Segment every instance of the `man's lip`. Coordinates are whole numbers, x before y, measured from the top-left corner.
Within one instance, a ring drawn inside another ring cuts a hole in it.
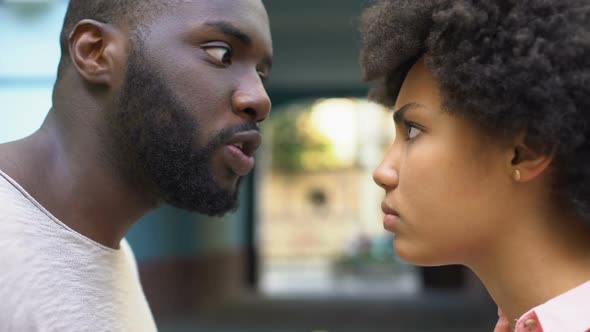
[[[381,207],[382,211],[387,215],[391,215],[398,216],[399,218],[399,213],[394,209],[390,207],[384,202],[382,202]]]
[[[231,145],[242,144],[241,150],[248,156],[252,156],[259,147],[261,145],[262,139],[261,135],[258,131],[254,130],[249,130],[251,131],[246,131],[238,133],[234,135],[228,140],[227,145]]]
[[[235,146],[228,144],[224,150],[223,156],[227,165],[236,175],[240,176],[244,176],[250,173],[254,167],[255,163],[254,157],[246,155],[242,150]]]

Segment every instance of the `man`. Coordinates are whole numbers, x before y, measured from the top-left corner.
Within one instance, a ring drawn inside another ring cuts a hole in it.
[[[124,236],[135,221],[162,203],[210,215],[221,215],[236,208],[239,179],[250,172],[254,164],[253,155],[261,140],[257,124],[268,116],[271,105],[263,83],[271,68],[272,45],[267,14],[261,0],[93,0],[70,0],[61,38],[62,56],[53,95],[53,106],[40,129],[26,139],[0,145],[0,325],[0,331],[155,331],[155,325],[138,280],[135,262]]]

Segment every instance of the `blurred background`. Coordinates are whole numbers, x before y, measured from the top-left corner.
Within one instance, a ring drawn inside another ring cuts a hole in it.
[[[463,267],[419,268],[408,265],[398,259],[392,249],[394,238],[382,229],[380,205],[382,192],[372,181],[371,174],[394,135],[391,112],[366,100],[367,86],[360,82],[358,18],[365,2],[360,0],[285,1],[267,0],[275,51],[275,65],[267,88],[274,105],[270,120],[263,125],[264,142],[254,173],[245,180],[241,194],[241,207],[237,213],[221,218],[211,218],[166,206],[154,211],[136,224],[127,237],[137,257],[143,285],[160,330],[164,332],[191,331],[321,332],[422,331],[492,331],[496,320],[496,308],[477,279]],[[58,39],[67,4],[66,0],[0,0],[0,143],[25,137],[38,128],[51,105],[51,93],[60,57]]]

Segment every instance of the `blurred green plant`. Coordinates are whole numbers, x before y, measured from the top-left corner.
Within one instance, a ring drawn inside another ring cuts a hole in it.
[[[387,274],[395,273],[403,269],[406,264],[400,260],[394,252],[393,247],[393,239],[391,236],[364,238],[363,244],[357,246],[350,252],[337,257],[333,262],[333,269],[338,274],[352,274],[363,275],[368,273],[377,275],[382,274]]]
[[[293,104],[282,111],[276,112],[265,126],[265,136],[268,140],[265,145],[270,146],[271,156],[271,167],[275,170],[287,173],[297,173],[311,171],[333,170],[349,166],[339,159],[334,152],[333,145],[330,139],[317,130],[314,126],[311,118],[312,102]]]

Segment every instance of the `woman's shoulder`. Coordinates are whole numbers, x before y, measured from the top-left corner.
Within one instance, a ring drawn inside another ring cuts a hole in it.
[[[549,332],[590,332],[590,280],[534,308],[525,314],[518,320],[515,331],[518,332],[524,331]]]

